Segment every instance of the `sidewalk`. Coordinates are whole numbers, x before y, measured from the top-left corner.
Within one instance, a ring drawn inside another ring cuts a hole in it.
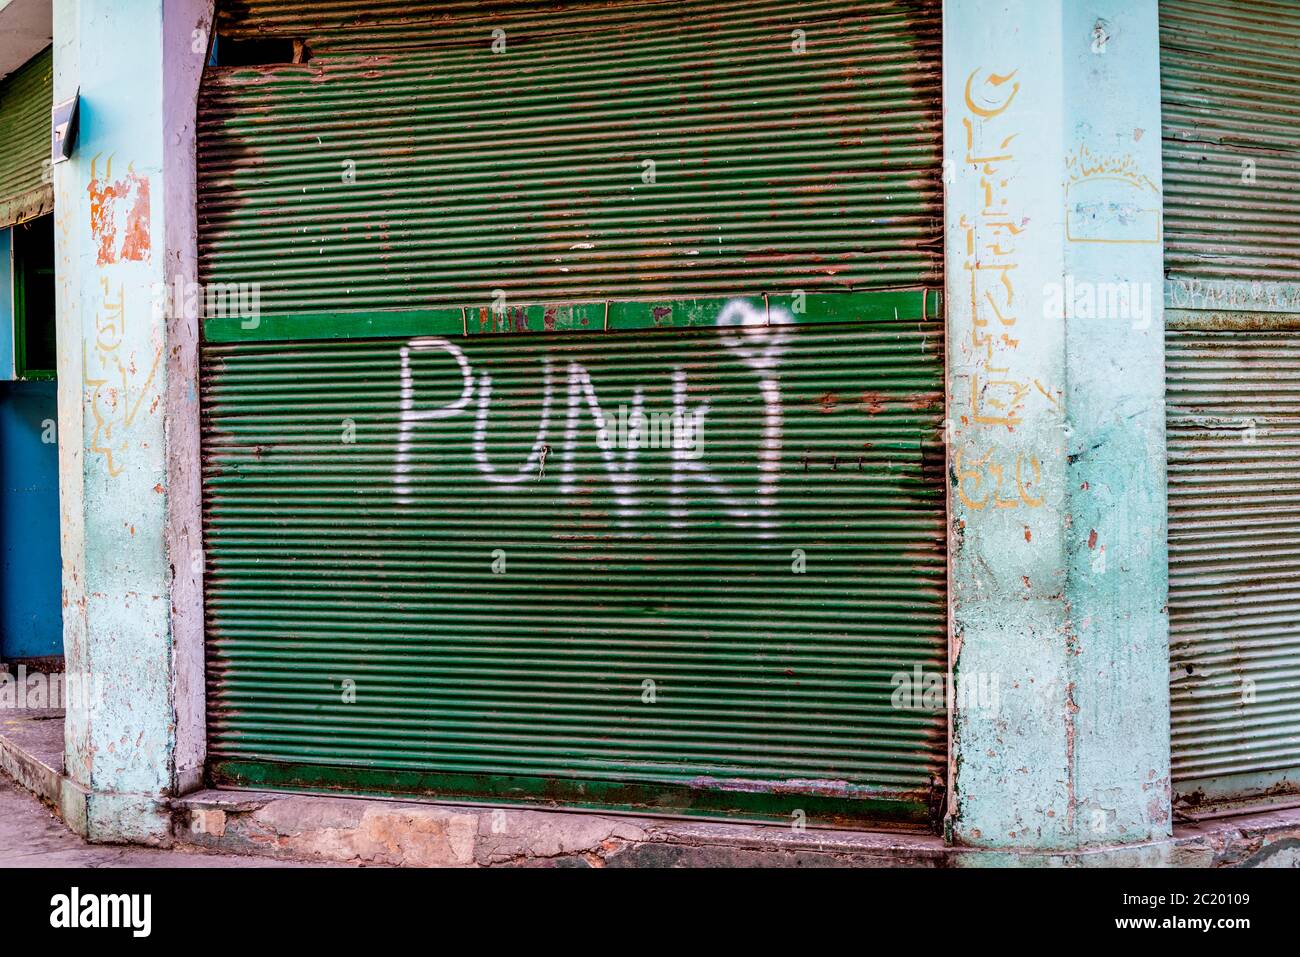
[[[88,844],[51,812],[52,806],[75,813],[86,793],[63,774],[63,723],[61,711],[0,711],[0,869],[15,867],[268,867],[272,866],[537,867],[962,867],[977,866],[1300,867],[1300,807],[1254,808],[1177,824],[1171,837],[1153,843],[1030,852],[990,850],[946,845],[940,836],[923,833],[807,829],[704,819],[676,819],[573,812],[546,808],[470,806],[438,802],[305,793],[199,790],[171,800],[172,830],[178,843],[173,848]]]
[[[194,867],[280,867],[311,866],[262,858],[187,850],[172,850],[89,844],[70,831],[37,799],[20,787],[6,774],[0,771],[0,868],[78,867],[97,868],[133,867],[159,868]]]

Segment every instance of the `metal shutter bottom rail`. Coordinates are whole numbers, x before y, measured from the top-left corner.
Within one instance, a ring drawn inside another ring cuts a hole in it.
[[[942,322],[932,320],[637,333],[206,344],[202,353],[210,758],[217,781],[614,805],[628,808],[786,816],[796,807],[825,820],[892,817],[925,824],[946,755],[946,712],[894,708],[895,675],[946,670]],[[639,403],[645,414],[704,411],[697,447],[627,449],[617,424]]]

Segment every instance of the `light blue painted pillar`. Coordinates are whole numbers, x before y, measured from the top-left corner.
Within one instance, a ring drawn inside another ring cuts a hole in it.
[[[991,848],[1055,849],[1150,840],[1170,833],[1162,307],[1161,176],[1157,9],[1155,0],[948,1],[945,5],[944,54],[953,667],[955,676],[949,830],[954,842]],[[997,682],[998,695],[962,696],[961,687]]]
[[[59,102],[80,89],[80,132],[72,160],[55,165],[61,528],[67,669],[95,692],[67,711],[65,757],[74,792],[64,801],[69,820],[94,839],[164,842],[170,834],[164,798],[191,782],[196,762],[201,762],[201,659],[191,644],[199,597],[195,582],[201,562],[181,541],[198,520],[193,317],[175,316],[157,291],[192,279],[194,252],[193,131],[195,93],[206,51],[210,3],[187,0],[56,0],[54,7],[54,101]]]

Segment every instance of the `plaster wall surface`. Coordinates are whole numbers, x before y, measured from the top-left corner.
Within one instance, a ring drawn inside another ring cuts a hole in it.
[[[997,681],[997,708],[956,701],[952,722],[950,832],[956,842],[980,847],[1063,848],[1149,840],[1170,833],[1164,461],[1159,81],[1156,2],[960,2],[946,3],[944,64],[949,421],[951,656],[956,681]]]
[[[192,145],[193,97],[206,53],[208,4],[152,0],[120,2],[57,0],[54,7],[55,101],[80,93],[80,127],[74,156],[54,166],[59,342],[60,476],[67,667],[109,689],[94,708],[69,708],[65,757],[69,775],[91,794],[86,820],[92,838],[163,840],[169,826],[156,801],[177,788],[177,747],[193,763],[192,722],[177,724],[177,660],[193,663],[187,652],[178,654],[172,622],[175,556],[170,553],[168,442],[174,419],[187,414],[168,405],[185,387],[169,380],[179,351],[166,302],[158,293],[173,281],[177,219],[193,223],[193,188],[169,189],[168,173]],[[186,570],[194,560],[188,553],[179,558]]]

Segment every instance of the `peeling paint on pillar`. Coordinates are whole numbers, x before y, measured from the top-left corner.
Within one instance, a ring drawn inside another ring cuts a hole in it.
[[[201,786],[206,749],[201,492],[198,385],[198,315],[167,314],[167,431],[168,495],[167,548],[171,577],[172,623],[172,695],[175,706],[175,787],[180,794]],[[196,103],[213,19],[213,0],[172,0],[164,7],[163,120],[167,146],[164,157],[163,188],[168,213],[165,225],[165,263],[168,276],[184,285],[198,280],[195,138]]]
[[[168,204],[185,201],[163,187],[167,151],[176,147],[163,111],[164,76],[169,60],[188,55],[196,80],[204,52],[165,46],[162,3],[133,4],[129,13],[108,0],[55,0],[55,100],[80,92],[80,130],[74,157],[55,166],[60,438],[60,493],[64,569],[65,643],[68,668],[102,682],[106,694],[89,709],[69,709],[65,745],[68,774],[88,791],[86,825],[92,839],[165,841],[169,819],[157,800],[176,789],[172,573],[168,555],[168,328],[154,301],[154,286],[167,283]],[[202,12],[208,4],[167,3],[169,18],[182,6]]]
[[[1074,643],[1073,680],[1078,683],[1074,771],[1080,843],[1143,841],[1172,834],[1170,802],[1168,621],[1161,154],[1159,136],[1142,134],[1161,130],[1157,3],[1110,0],[1066,5],[1066,144],[1067,277],[1076,289],[1130,290],[1128,305],[1116,301],[1115,313],[1073,307],[1066,321],[1067,404],[1072,428],[1068,461],[1070,613]]]
[[[1166,578],[1164,551],[1163,388],[1160,301],[1161,259],[1158,137],[1134,137],[1134,129],[1159,130],[1156,3],[965,2],[946,3],[944,64],[947,251],[952,662],[958,685],[976,675],[997,677],[1000,707],[990,712],[956,698],[952,724],[950,836],[959,843],[989,847],[1052,849],[1144,840],[1169,833]],[[1073,296],[1106,282],[1152,289],[1144,322],[1076,309]]]

